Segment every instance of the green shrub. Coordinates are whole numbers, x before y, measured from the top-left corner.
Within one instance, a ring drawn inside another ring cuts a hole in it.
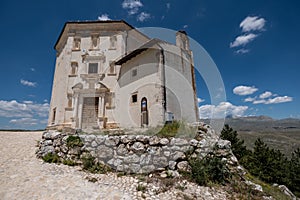
[[[70,166],[75,166],[76,165],[76,161],[75,163],[74,161],[69,159],[65,159],[64,161],[63,159],[63,164]]]
[[[157,136],[162,137],[166,137],[168,138],[178,136],[182,137],[186,137],[193,138],[196,134],[196,128],[193,128],[187,125],[185,122],[181,121],[173,121],[173,122],[166,124],[157,132]]]
[[[67,142],[67,146],[72,148],[76,146],[82,147],[83,145],[83,143],[80,137],[78,136],[74,136],[72,135],[68,137],[66,141]]]
[[[109,166],[98,163],[95,162],[95,158],[90,155],[84,157],[82,157],[83,169],[88,171],[92,173],[106,173],[112,170],[111,169]]]
[[[146,190],[146,186],[144,186],[140,184],[139,184],[136,189],[138,190],[136,191],[140,191],[145,192]]]
[[[236,156],[241,164],[253,175],[260,180],[270,184],[276,183],[286,185],[296,196],[300,196],[300,149],[297,149],[292,155],[290,159],[289,159],[282,153],[278,150],[272,149],[259,138],[255,141],[253,151],[248,150],[244,145],[244,141],[239,139],[236,131],[235,131],[227,125],[225,125],[221,133],[221,138],[231,141],[231,147],[233,152]],[[270,188],[270,191],[276,191],[275,194],[276,196],[280,195],[277,189]]]
[[[157,134],[158,136],[163,137],[172,137],[176,136],[177,133],[180,126],[180,122],[176,121],[174,121],[171,123],[165,124]]]
[[[198,158],[189,160],[189,163],[192,169],[191,176],[192,179],[196,181],[199,185],[208,185],[209,183],[213,183],[224,184],[230,180],[231,176],[231,174],[225,163],[220,158],[209,155],[208,156],[204,158],[201,160]]]
[[[60,161],[60,159],[58,155],[54,153],[49,153],[42,157],[42,158],[45,162],[52,163],[59,163]]]
[[[224,140],[229,140],[231,143],[231,147],[233,154],[238,158],[236,159],[241,160],[244,156],[248,156],[251,152],[252,151],[247,150],[246,146],[244,144],[244,140],[240,140],[238,137],[237,131],[234,131],[230,126],[226,124],[221,132],[220,138]],[[242,164],[244,163],[242,162],[241,162]]]

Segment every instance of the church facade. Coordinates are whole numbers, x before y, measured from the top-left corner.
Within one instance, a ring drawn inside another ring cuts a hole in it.
[[[173,120],[183,120],[187,122],[193,122],[198,121],[198,112],[193,57],[189,45],[189,39],[184,31],[178,31],[174,37],[176,45],[157,39],[152,39],[137,30],[126,22],[122,21],[103,21],[67,22],[64,27],[55,45],[55,49],[57,53],[55,71],[53,82],[48,124],[47,129],[58,129],[64,127],[86,130],[92,130],[122,128],[154,127]]]

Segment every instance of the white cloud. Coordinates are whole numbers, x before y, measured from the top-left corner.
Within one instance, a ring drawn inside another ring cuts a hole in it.
[[[23,101],[24,104],[33,104],[33,101]]]
[[[250,34],[241,35],[236,38],[235,41],[230,43],[230,47],[232,48],[234,47],[243,46],[252,41],[257,37],[257,35],[252,33],[248,33]]]
[[[21,79],[20,82],[21,84],[27,86],[32,87],[36,87],[37,83],[36,82],[32,82],[25,80]]]
[[[244,99],[244,102],[251,102],[255,101],[256,98],[248,97]]]
[[[184,25],[183,27],[184,29],[188,28],[188,25]]]
[[[171,8],[171,4],[170,3],[166,3],[167,11]]]
[[[138,0],[124,0],[122,3],[122,7],[123,9],[127,9],[128,10],[128,14],[131,15],[136,14],[141,6],[142,8],[143,6],[143,4]]]
[[[256,31],[262,31],[264,28],[266,21],[264,18],[260,18],[256,16],[252,17],[249,16],[247,17],[240,23],[240,27],[241,27],[243,32]]]
[[[16,100],[7,101],[3,100],[0,100],[0,117],[15,117],[28,118],[32,118],[33,116],[46,117],[48,116],[49,108],[49,104],[47,103],[40,104],[38,103],[34,103],[31,101],[25,101],[22,103],[16,101]]]
[[[282,103],[289,102],[293,101],[293,98],[288,96],[277,96],[279,97],[272,98],[267,100],[266,104],[273,104]]]
[[[234,105],[229,102],[222,102],[218,105],[204,105],[199,107],[200,118],[204,119],[207,118],[223,118],[228,115],[236,116],[238,117],[243,116],[245,112],[248,108],[248,106],[238,106]]]
[[[35,68],[30,68],[30,69],[33,73],[35,70]]]
[[[272,96],[272,92],[267,91],[265,92],[260,95],[259,94],[259,98],[264,99],[269,97]]]
[[[264,99],[258,99],[260,100],[255,100],[254,99],[253,104],[265,104],[266,102],[266,100]]]
[[[233,89],[233,93],[237,95],[248,95],[252,94],[258,90],[258,89],[253,86],[249,87],[251,86],[238,86]]]
[[[277,97],[266,99],[267,97],[263,99],[260,99],[253,101],[253,104],[275,104],[289,102],[293,101],[293,98],[288,96],[277,96]],[[269,98],[271,96],[270,94]]]
[[[197,99],[198,103],[201,103],[205,101],[205,100],[198,97]]]
[[[18,119],[13,119],[8,122],[14,124],[19,125],[36,125],[38,124],[38,120],[33,118],[22,118]]]
[[[141,12],[137,17],[137,21],[143,22],[144,21],[150,18],[152,16],[150,14],[145,12]]]
[[[103,21],[105,21],[112,20],[110,19],[108,14],[103,14],[100,16],[98,16],[98,20]]]
[[[236,51],[234,51],[238,54],[245,54],[249,52],[251,50],[243,48],[241,49],[240,49]]]

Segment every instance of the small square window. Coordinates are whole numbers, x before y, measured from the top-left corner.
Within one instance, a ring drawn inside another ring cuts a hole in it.
[[[89,63],[88,74],[91,74],[98,73],[98,63]]]
[[[132,77],[135,77],[137,74],[137,69],[133,69],[132,72]]]
[[[133,94],[131,97],[131,99],[132,103],[136,103],[137,101],[137,94]]]

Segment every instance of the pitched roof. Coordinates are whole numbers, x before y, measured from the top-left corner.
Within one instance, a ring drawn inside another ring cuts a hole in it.
[[[59,36],[54,46],[55,49],[58,50],[61,40],[64,37],[65,33],[69,31],[70,26],[83,25],[87,25],[96,24],[94,25],[101,24],[111,24],[115,23],[120,24],[124,24],[126,28],[127,25],[128,30],[135,29],[132,25],[128,24],[126,21],[122,20],[112,20],[102,21],[98,20],[96,21],[70,21],[65,23]],[[145,36],[144,33],[143,35]]]
[[[129,60],[143,52],[147,50],[152,48],[155,44],[156,45],[161,49],[162,47],[158,44],[161,43],[166,43],[166,42],[156,38],[154,38],[144,44],[138,48],[132,51],[128,54],[119,59],[115,62],[116,65],[120,65],[127,62]]]

